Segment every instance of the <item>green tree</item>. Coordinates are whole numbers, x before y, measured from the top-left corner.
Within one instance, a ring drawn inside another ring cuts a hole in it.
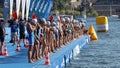
[[[95,10],[92,12],[92,16],[97,17],[98,15],[98,14]]]
[[[65,10],[67,1],[70,1],[68,0],[53,0],[53,6],[52,11],[59,10]]]
[[[3,18],[3,14],[1,12],[0,14],[0,18]]]
[[[3,17],[3,8],[0,8],[0,17]]]
[[[98,12],[97,14],[96,9],[95,11],[93,7],[89,7],[91,8],[88,8],[87,15],[88,17],[92,16],[96,16],[94,17],[98,16]]]
[[[61,14],[65,14],[66,11],[65,10],[61,10],[60,13]]]

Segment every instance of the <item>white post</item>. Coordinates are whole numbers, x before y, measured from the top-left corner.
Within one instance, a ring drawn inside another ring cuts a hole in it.
[[[20,1],[22,0],[16,0],[16,9],[17,17],[19,17],[20,5]]]
[[[26,20],[28,20],[29,14],[30,4],[30,0],[26,0]]]
[[[85,14],[84,18],[86,19],[87,15],[86,17],[86,3],[87,5],[86,0],[85,1]]]
[[[24,19],[25,15],[25,6],[26,0],[22,0],[22,19]]]
[[[12,19],[13,7],[13,0],[10,0],[10,19]]]
[[[110,16],[112,16],[112,1],[110,4]]]

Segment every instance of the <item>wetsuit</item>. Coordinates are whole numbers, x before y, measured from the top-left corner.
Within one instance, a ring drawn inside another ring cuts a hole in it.
[[[27,27],[28,37],[29,45],[32,46],[34,45],[34,40],[35,42],[34,37],[34,32],[32,31],[28,28]],[[33,26],[31,24],[28,25]]]
[[[12,31],[11,35],[12,33],[12,38],[15,38],[17,36],[18,32],[18,25],[19,24],[15,23],[11,25],[11,33]]]
[[[12,20],[8,20],[9,26],[11,27],[13,25],[14,21]],[[12,32],[12,28],[11,31],[11,40],[8,42],[13,43]]]
[[[40,40],[41,40],[41,39],[43,35],[43,30],[41,26],[39,28],[38,26],[37,33],[37,34]]]
[[[54,30],[54,34],[53,35],[55,39],[59,38],[58,29],[55,27],[51,28]]]
[[[5,30],[4,26],[1,24],[0,25],[0,41],[3,42],[4,42]]]
[[[20,32],[20,39],[25,39],[25,23],[24,22],[20,22],[19,24]]]

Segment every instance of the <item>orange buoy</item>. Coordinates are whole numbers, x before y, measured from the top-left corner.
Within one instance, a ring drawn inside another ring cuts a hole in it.
[[[90,26],[88,30],[88,34],[90,35],[91,40],[98,40],[98,39],[97,35],[93,26]]]

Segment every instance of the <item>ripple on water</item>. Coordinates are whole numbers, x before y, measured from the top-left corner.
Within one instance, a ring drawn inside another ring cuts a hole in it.
[[[97,33],[98,36],[98,40],[90,43],[90,44],[86,46],[86,48],[81,51],[81,53],[76,57],[78,58],[72,61],[74,62],[70,62],[72,63],[66,68],[120,68],[120,29],[119,31],[120,27],[120,22],[118,21],[112,20],[112,18],[109,22],[109,31],[106,33]],[[95,27],[95,19],[89,18],[91,19],[87,19],[87,20],[89,23],[87,27],[90,25],[94,25]]]

